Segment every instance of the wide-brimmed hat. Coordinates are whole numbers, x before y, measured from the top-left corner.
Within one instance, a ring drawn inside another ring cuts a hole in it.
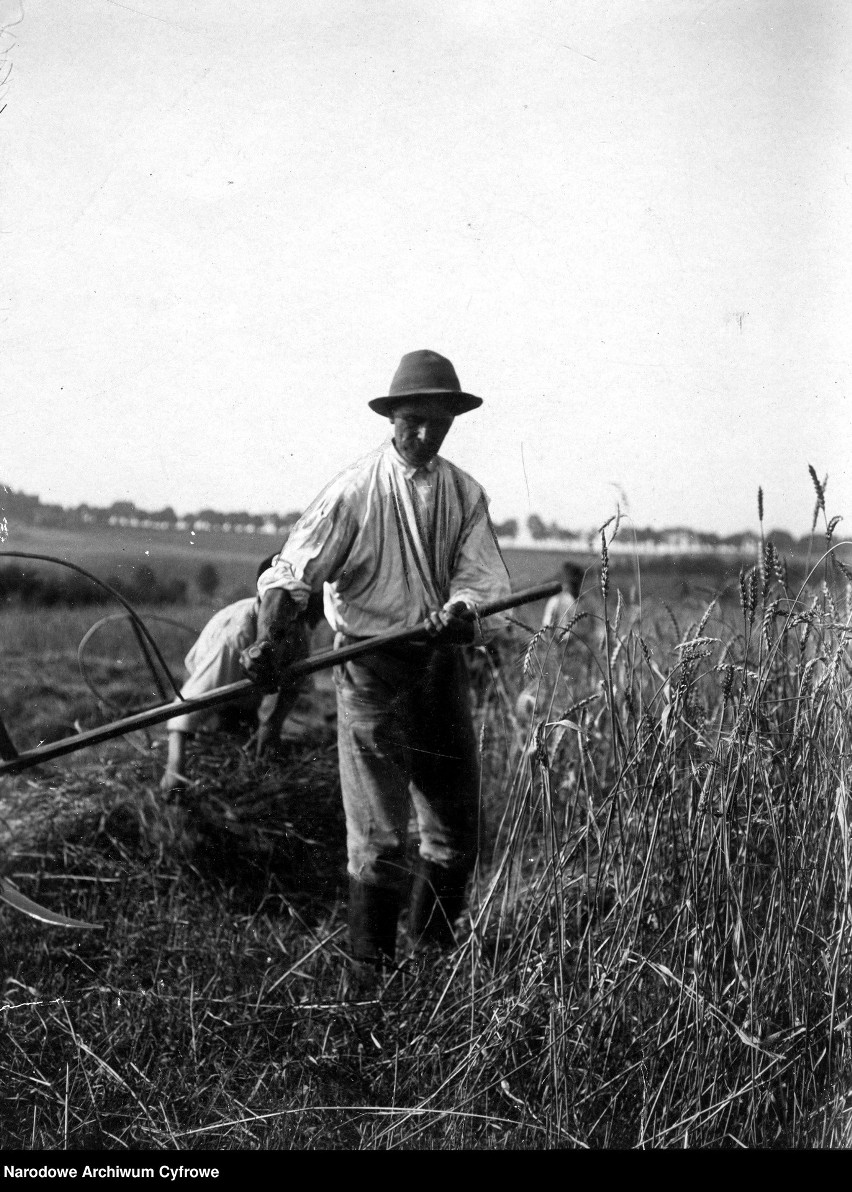
[[[372,400],[368,404],[371,409],[381,415],[387,416],[398,402],[417,397],[428,397],[437,399],[435,403],[452,415],[462,414],[476,408],[482,404],[481,398],[462,391],[455,369],[448,359],[430,350],[416,350],[403,356],[391,383],[388,395]]]

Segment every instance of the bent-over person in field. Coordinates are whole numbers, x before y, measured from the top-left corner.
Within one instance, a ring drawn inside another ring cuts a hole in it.
[[[187,739],[203,729],[210,731],[223,730],[238,716],[256,712],[257,727],[252,741],[255,757],[259,760],[279,739],[283,723],[303,689],[304,683],[284,684],[279,690],[263,695],[259,692],[249,694],[231,705],[183,714],[167,721],[168,745],[165,772],[160,785],[165,792],[187,784],[186,774]],[[255,596],[231,603],[217,612],[206,624],[185,660],[188,677],[180,691],[184,699],[190,699],[245,678],[240,662],[240,654],[255,641],[260,598]],[[300,657],[308,652],[307,629],[314,626],[321,617],[321,604],[315,599],[298,624]],[[275,556],[269,556],[259,566],[257,576],[264,574],[274,562]]]
[[[405,856],[409,812],[412,804],[419,832],[419,855],[408,908],[408,932],[415,941],[451,946],[477,850],[479,770],[467,675],[461,646],[479,635],[474,606],[509,595],[509,578],[492,526],[485,492],[473,478],[438,454],[455,418],[481,405],[481,399],[463,391],[450,360],[423,349],[404,355],[387,394],[368,403],[373,412],[391,421],[392,436],[331,480],[294,526],[274,565],[259,578],[260,606],[257,646],[243,656],[246,673],[262,686],[273,686],[281,668],[293,659],[293,627],[310,596],[325,586],[325,615],[335,633],[335,649],[390,630],[428,625],[428,637],[420,642],[384,647],[335,668],[339,765],[347,834],[350,945],[356,968],[368,972],[394,959],[398,917],[409,880]]]
[[[562,591],[547,601],[542,618],[542,627],[565,627],[575,612],[585,573],[581,567],[569,561],[564,561],[557,578],[562,585]]]
[[[554,716],[557,708],[569,706],[588,666],[589,647],[588,610],[581,610],[580,596],[585,574],[583,567],[565,559],[556,578],[562,584],[562,591],[547,600],[542,616],[540,628],[532,640],[532,647],[523,669],[532,676],[520,690],[515,701],[515,714],[521,724],[528,725],[549,708]],[[553,629],[556,634],[543,634],[546,629]]]

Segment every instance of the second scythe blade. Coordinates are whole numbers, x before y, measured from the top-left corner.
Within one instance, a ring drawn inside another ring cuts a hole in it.
[[[50,910],[42,906],[22,893],[7,878],[0,878],[0,899],[22,913],[39,921],[55,926],[70,928],[96,930],[101,929],[101,925],[89,923],[85,921],[71,918]]]

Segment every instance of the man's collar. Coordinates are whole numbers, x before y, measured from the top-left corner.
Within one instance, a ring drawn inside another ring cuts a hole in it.
[[[434,472],[438,465],[438,456],[433,456],[429,463],[420,467],[416,467],[407,463],[398,451],[392,437],[389,441],[388,446],[390,457],[396,467],[401,470],[406,480],[410,480],[419,472],[425,472],[430,473]]]

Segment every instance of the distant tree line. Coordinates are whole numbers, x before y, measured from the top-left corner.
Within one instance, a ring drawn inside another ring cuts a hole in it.
[[[115,602],[111,594],[97,584],[76,572],[59,568],[32,568],[11,563],[0,565],[0,607],[15,605],[34,607],[103,605]],[[161,580],[148,565],[142,564],[133,568],[129,577],[109,576],[106,582],[133,605],[185,604],[187,600],[187,582],[180,579]]]
[[[670,547],[678,549],[699,547],[711,551],[727,548],[739,550],[754,550],[759,542],[759,536],[751,530],[725,536],[681,526],[667,527],[660,529],[649,527],[636,527],[631,524],[623,533],[624,539],[641,546],[651,546],[663,549]],[[596,550],[599,545],[599,534],[565,528],[554,522],[547,523],[536,513],[528,517],[526,526],[533,541],[554,540],[575,544],[577,548],[587,545]],[[807,551],[811,544],[811,534],[798,538],[786,531],[775,529],[766,534],[767,541],[771,539],[781,553],[795,553]],[[515,538],[519,530],[516,519],[494,526],[498,536]]]
[[[142,509],[131,501],[115,501],[109,506],[100,507],[84,503],[70,509],[56,504],[43,504],[39,497],[13,491],[0,483],[0,519],[31,525],[67,529],[86,527],[128,526],[167,530],[219,531],[245,533],[265,533],[285,538],[300,515],[299,511],[252,514],[245,510],[221,511],[207,507],[179,517],[171,506],[153,510]],[[751,549],[758,537],[751,531],[725,536],[694,530],[688,527],[643,528],[629,526],[630,541],[661,548],[703,547],[711,551],[722,548]],[[547,522],[534,512],[526,519],[526,527],[533,541],[556,540],[583,550],[589,544],[594,550],[598,547],[597,536],[564,527],[553,521]],[[767,535],[781,552],[793,553],[807,550],[811,542],[810,535],[798,538],[783,530],[774,530]],[[520,527],[517,518],[511,518],[494,526],[498,537],[511,540],[518,537]]]
[[[43,504],[39,497],[11,490],[8,486],[0,484],[0,518],[24,524],[51,528],[72,529],[83,527],[132,526],[168,530],[221,530],[248,533],[266,533],[285,536],[300,515],[299,510],[281,514],[275,512],[252,514],[245,510],[223,511],[206,508],[179,517],[171,506],[146,511],[131,501],[117,501],[102,507],[85,503],[67,508],[57,504]]]

